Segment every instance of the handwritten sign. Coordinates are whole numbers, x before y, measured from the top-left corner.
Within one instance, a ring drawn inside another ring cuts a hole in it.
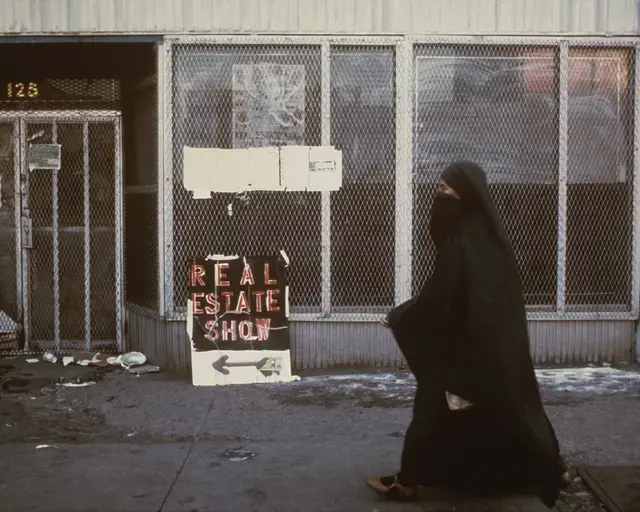
[[[194,259],[189,266],[188,277],[188,332],[192,345],[192,372],[195,385],[211,385],[262,382],[276,382],[290,379],[290,336],[288,322],[289,311],[287,273],[288,260],[282,254],[277,256],[254,256],[236,257],[218,256]]]

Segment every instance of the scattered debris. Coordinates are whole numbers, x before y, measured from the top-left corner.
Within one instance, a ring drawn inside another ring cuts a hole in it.
[[[43,356],[42,357],[43,360],[52,363],[56,363],[58,359],[55,355],[49,352],[45,352]]]
[[[132,437],[136,435],[137,433],[138,432],[135,432],[127,434],[127,437]]]
[[[107,360],[108,364],[113,365],[121,365],[122,357],[122,355],[118,355],[117,357],[109,357]]]
[[[72,356],[64,356],[62,360],[63,364],[65,367],[74,362],[74,357]]]
[[[143,365],[147,360],[146,356],[139,352],[130,352],[122,355],[120,364],[127,369],[132,366],[136,366]]]
[[[96,382],[94,381],[88,381],[84,382],[72,382],[58,383],[59,386],[68,387],[86,387],[91,386],[96,384]]]
[[[36,358],[29,358],[31,359],[26,359],[26,362],[29,363],[38,363],[40,360]]]
[[[3,311],[0,311],[0,344],[10,343],[14,343],[18,341],[19,337],[19,333],[21,328],[19,324],[14,321],[8,314]]]
[[[138,366],[133,368],[129,368],[127,371],[128,373],[140,375],[139,374],[155,373],[160,372],[162,371],[160,367],[152,365],[145,365],[141,366]]]
[[[611,367],[611,363],[609,362],[604,362],[603,361],[602,366],[607,367]]]
[[[83,380],[81,377],[76,377],[70,381],[66,382],[64,377],[61,377],[56,384],[57,386],[70,387],[86,387],[91,386],[97,383],[94,381]]]
[[[243,462],[255,458],[257,455],[257,453],[239,448],[232,449],[228,449],[221,453],[218,457],[221,458],[225,458],[233,462]]]
[[[54,445],[42,444],[43,445],[38,445],[36,446],[36,450],[48,448],[56,448],[58,447]]]
[[[72,353],[72,355],[76,361],[80,361],[87,360],[95,362],[96,361],[106,361],[109,356],[98,352],[82,351],[76,351]]]

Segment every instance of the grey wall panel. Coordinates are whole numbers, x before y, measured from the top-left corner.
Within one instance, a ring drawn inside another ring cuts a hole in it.
[[[633,0],[1,0],[0,5],[0,34],[46,34],[139,33],[205,33],[374,34],[555,34],[566,33],[590,35],[636,35],[638,29],[637,2]]]
[[[403,364],[403,359],[389,332],[376,324],[348,322],[293,322],[291,326],[292,334],[292,357],[295,370],[347,367],[397,367]],[[634,322],[628,321],[531,321],[529,325],[533,357],[536,364],[632,361],[635,327]],[[128,305],[128,350],[138,350],[146,354],[152,363],[161,366],[164,370],[185,372],[190,370],[190,349],[184,322],[167,322],[152,311]]]
[[[606,361],[610,362],[631,361],[634,344],[635,325],[633,321],[534,321],[529,323],[530,336],[534,361],[541,364],[548,363],[573,363]]]

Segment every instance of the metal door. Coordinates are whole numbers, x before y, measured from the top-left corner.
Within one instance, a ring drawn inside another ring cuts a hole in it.
[[[48,113],[35,112],[5,121],[0,116],[0,139],[4,125],[12,126],[15,175],[13,185],[15,267],[16,319],[22,330],[22,350],[53,350],[59,352],[82,349],[106,352],[123,350],[123,292],[121,124],[119,115],[57,112]],[[60,165],[48,169],[36,163],[38,150],[50,144],[60,145]]]

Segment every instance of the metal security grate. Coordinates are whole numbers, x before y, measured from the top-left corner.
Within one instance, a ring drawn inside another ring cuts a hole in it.
[[[158,233],[159,229],[157,208],[158,204],[158,138],[157,85],[155,82],[133,92],[131,99],[124,116],[125,126],[125,153],[128,157],[125,187],[125,247],[126,277],[126,301],[157,311],[159,306],[159,288]]]
[[[194,200],[182,185],[182,150],[184,146],[225,148],[289,144],[320,145],[320,52],[318,47],[283,47],[187,45],[174,47],[173,64],[173,292],[174,308],[186,308],[187,263],[192,257],[211,254],[272,254],[284,249],[295,264],[291,271],[291,306],[308,311],[319,311],[321,298],[321,224],[320,193],[253,193],[247,197],[216,193],[210,200]],[[295,129],[276,129],[291,113],[296,114]],[[275,114],[261,117],[260,111]],[[251,71],[253,83],[246,78]],[[252,131],[255,126],[262,126],[258,131]]]
[[[395,198],[395,159],[396,155],[395,112],[395,48],[333,47],[330,54],[331,70],[331,143],[343,151],[343,185],[339,191],[331,194],[331,312],[350,312],[385,311],[394,304]]]
[[[17,297],[18,293],[17,287],[19,259],[19,253],[15,250],[19,223],[16,213],[15,201],[16,197],[16,180],[15,176],[18,157],[17,145],[18,121],[0,120],[0,247],[4,248],[0,252],[0,350],[4,350],[17,348],[22,328],[18,323],[20,315]]]
[[[626,49],[612,48],[571,48],[568,55],[568,109],[567,262],[566,302],[568,311],[616,311],[628,309],[630,299],[633,270],[632,264],[633,190],[633,152],[634,100],[633,95],[632,52]]]
[[[478,46],[428,46],[415,48],[414,189],[414,273],[413,290],[416,294],[432,268],[435,252],[427,232],[428,214],[439,175],[448,164],[459,159],[475,161],[487,171],[491,191],[519,261],[527,304],[556,307],[558,139],[558,82],[555,49],[541,48]]]
[[[291,299],[295,319],[369,321],[418,291],[432,270],[435,253],[428,232],[429,212],[438,176],[455,159],[473,160],[488,172],[490,190],[516,252],[529,312],[539,318],[636,317],[640,298],[637,197],[634,151],[638,144],[633,121],[640,111],[635,73],[639,56],[622,41],[581,46],[579,41],[501,38],[481,41],[451,37],[397,38],[304,37],[196,37],[173,37],[167,47],[166,170],[170,186],[165,189],[166,302],[169,316],[183,317],[186,300],[186,265],[191,256],[213,253],[269,253],[284,249],[291,257]],[[184,146],[226,148],[270,145],[331,143],[343,151],[343,185],[337,193],[289,193],[213,194],[210,200],[193,200],[182,184],[182,151]],[[292,115],[294,128],[276,130],[259,111]],[[264,83],[277,75],[279,86],[265,95]]]
[[[13,178],[5,183],[13,192],[11,204],[15,221],[12,226],[22,226],[12,232],[10,249],[16,256],[14,266],[3,264],[2,271],[5,275],[13,270],[15,287],[6,298],[15,304],[13,311],[4,309],[0,322],[4,331],[13,326],[15,339],[9,349],[34,351],[51,350],[59,352],[81,349],[115,351],[123,349],[122,282],[122,184],[119,116],[92,112],[43,112],[24,114],[13,112],[0,112],[0,126],[11,126],[12,130],[1,133],[4,145],[9,137],[13,144]],[[35,165],[34,155],[40,144],[60,145],[60,159],[58,164],[48,161],[47,166]]]

